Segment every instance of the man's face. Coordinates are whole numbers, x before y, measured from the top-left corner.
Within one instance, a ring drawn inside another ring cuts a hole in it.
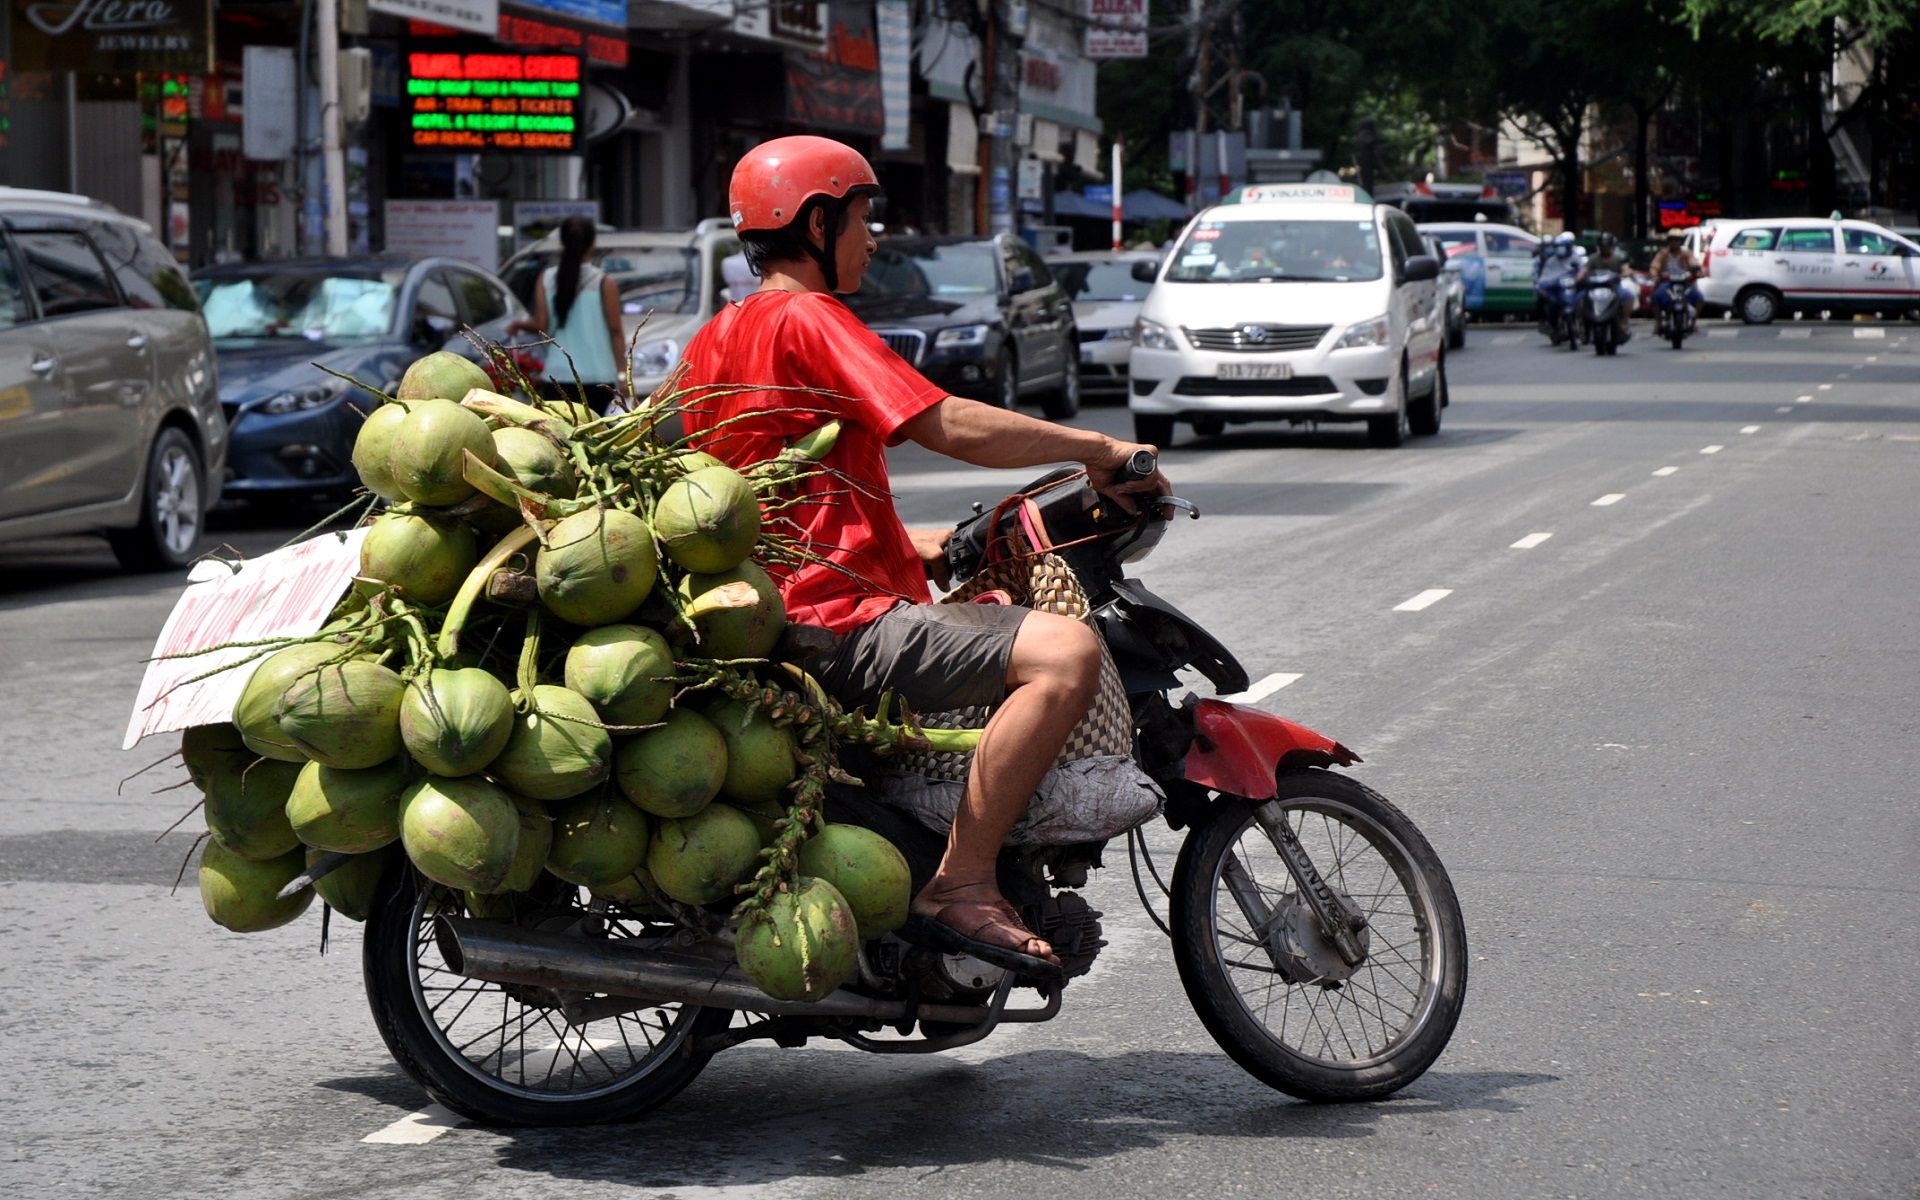
[[[848,208],[846,221],[835,247],[835,261],[838,274],[838,290],[842,293],[852,293],[858,291],[872,254],[877,247],[869,228],[869,220],[872,206],[870,198],[863,196],[855,200]]]

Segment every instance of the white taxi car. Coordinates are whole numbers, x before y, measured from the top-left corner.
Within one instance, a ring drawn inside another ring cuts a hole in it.
[[[1920,246],[1882,227],[1863,221],[1808,218],[1772,218],[1717,221],[1699,237],[1707,243],[1698,284],[1708,313],[1730,310],[1749,324],[1766,324],[1783,315],[1802,312],[1881,313],[1891,316],[1920,309]]]
[[[1440,265],[1426,250],[1412,220],[1396,208],[1374,204],[1364,191],[1348,185],[1296,184],[1245,186],[1192,219],[1156,276],[1148,263],[1135,268],[1155,282],[1138,319],[1130,360],[1130,404],[1136,440],[1165,447],[1181,422],[1207,435],[1239,421],[1364,422],[1374,445],[1397,446],[1410,434],[1436,434],[1446,396],[1443,361],[1444,307],[1436,303]]]

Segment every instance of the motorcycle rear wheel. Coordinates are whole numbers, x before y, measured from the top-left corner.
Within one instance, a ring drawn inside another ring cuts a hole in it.
[[[1347,968],[1306,917],[1283,859],[1256,819],[1256,802],[1222,796],[1188,836],[1175,867],[1170,910],[1176,961],[1183,985],[1204,1026],[1226,1053],[1257,1079],[1293,1096],[1311,1101],[1361,1101],[1381,1098],[1407,1086],[1428,1069],[1447,1045],[1461,1013],[1468,971],[1464,922],[1448,876],[1433,850],[1411,821],[1383,797],[1348,777],[1312,768],[1282,773],[1275,799],[1324,879],[1368,917],[1367,956],[1358,967]],[[1260,931],[1233,892],[1235,875],[1244,894],[1249,880],[1269,913]],[[1298,982],[1293,972],[1310,976],[1317,963],[1320,982]],[[1277,940],[1288,954],[1268,950]]]
[[[375,1023],[398,1065],[437,1102],[466,1117],[491,1125],[562,1126],[629,1121],[680,1093],[712,1057],[696,1048],[701,1038],[726,1030],[731,1012],[673,1004],[653,1005],[570,1024],[551,993],[469,979],[447,969],[433,937],[433,918],[444,910],[460,916],[466,906],[462,894],[424,880],[409,868],[390,877],[367,922],[363,944],[363,979]],[[590,919],[577,890],[547,878],[555,889],[543,911],[564,917],[571,906]],[[606,937],[631,936],[640,923],[613,913],[599,915]]]

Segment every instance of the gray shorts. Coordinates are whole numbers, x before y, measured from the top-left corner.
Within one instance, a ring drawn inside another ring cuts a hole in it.
[[[1030,610],[1025,607],[966,603],[946,604],[901,603],[877,619],[846,633],[837,645],[808,666],[827,693],[847,707],[862,707],[871,713],[883,693],[893,691],[916,713],[937,712],[999,703],[1007,694],[1006,680],[1016,632]]]

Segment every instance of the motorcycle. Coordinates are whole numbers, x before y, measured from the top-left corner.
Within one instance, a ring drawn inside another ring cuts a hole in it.
[[[1597,356],[1611,356],[1617,352],[1620,336],[1618,311],[1621,302],[1618,290],[1620,278],[1616,272],[1600,270],[1588,274],[1577,293],[1572,309],[1580,338],[1569,343],[1570,349],[1577,349],[1581,341],[1591,342]]]
[[[1566,299],[1566,291],[1562,289],[1557,300],[1550,300],[1542,296],[1537,303],[1539,332],[1546,336],[1554,347],[1574,343],[1577,333],[1571,300]]]
[[[1179,511],[1198,519],[1194,505],[1170,496],[1131,515],[1063,468],[1024,489],[1025,505],[984,509],[955,526],[947,556],[956,583],[980,570],[993,540],[1038,523],[1096,605],[1095,622],[1129,696],[1135,761],[1166,796],[1160,818],[1184,836],[1168,882],[1141,826],[1124,832],[1135,890],[1172,947],[1182,987],[1209,1034],[1239,1065],[1270,1086],[1306,1100],[1355,1101],[1384,1097],[1420,1077],[1444,1050],[1460,1015],[1468,969],[1464,921],[1445,869],[1419,828],[1383,796],[1338,770],[1361,760],[1340,742],[1276,715],[1216,698],[1173,697],[1183,667],[1198,671],[1223,695],[1246,690],[1249,676],[1228,650],[1184,613],[1122,572],[1157,546]],[[1099,913],[1079,892],[1108,849],[1099,843],[1007,846],[998,861],[1001,890],[1062,960],[1058,979],[1030,979],[965,954],[947,953],[888,934],[862,944],[856,977],[818,1002],[775,1001],[736,967],[725,908],[619,904],[551,878],[506,919],[474,913],[477,901],[402,869],[389,878],[365,926],[362,975],[376,1024],[398,1064],[440,1104],[483,1123],[562,1125],[630,1120],[677,1095],[719,1051],[760,1039],[793,1048],[819,1036],[879,1054],[931,1053],[976,1043],[1003,1026],[1053,1020],[1063,1011],[1065,986],[1089,973],[1104,943]],[[874,828],[903,851],[918,890],[940,862],[946,836],[848,784],[829,792],[827,818]],[[1155,469],[1145,451],[1131,464],[1137,478]]]
[[[1684,341],[1697,327],[1696,314],[1689,298],[1690,280],[1683,278],[1668,278],[1657,284],[1666,299],[1666,305],[1657,309],[1656,335],[1669,340],[1673,349],[1680,349]]]

